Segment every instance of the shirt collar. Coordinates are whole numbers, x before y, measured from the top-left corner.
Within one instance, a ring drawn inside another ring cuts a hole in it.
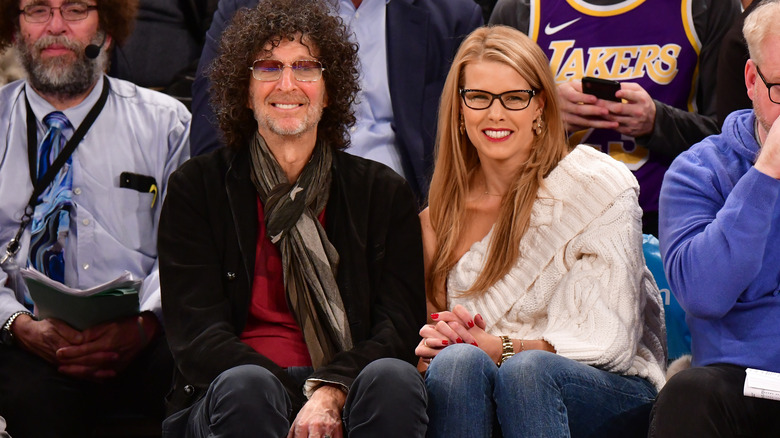
[[[101,75],[91,91],[84,100],[75,106],[62,111],[75,129],[80,125],[99,98],[102,91],[105,75]],[[45,116],[50,113],[58,110],[35,91],[27,80],[25,87],[26,95],[34,114],[38,120],[42,122]]]
[[[340,0],[338,3],[338,12],[343,15],[350,13],[354,13],[357,9],[353,4],[352,0]],[[389,0],[362,0],[360,7],[361,11],[364,8],[366,4],[372,4],[375,2],[379,3],[380,1],[386,5],[391,1]]]

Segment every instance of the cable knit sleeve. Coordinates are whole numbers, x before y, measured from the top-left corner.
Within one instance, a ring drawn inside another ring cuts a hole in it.
[[[551,263],[559,269],[547,270],[543,277],[548,275],[555,276],[562,271],[566,272],[558,283],[550,298],[548,305],[548,323],[541,336],[554,346],[558,353],[568,358],[613,372],[623,373],[630,368],[636,355],[643,328],[642,313],[643,309],[642,282],[645,269],[641,245],[640,212],[637,205],[636,192],[631,189],[624,192],[567,245],[566,250],[558,253]]]

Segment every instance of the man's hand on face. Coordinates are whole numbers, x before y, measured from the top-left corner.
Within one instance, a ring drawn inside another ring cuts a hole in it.
[[[96,380],[101,380],[114,377],[126,367],[149,342],[159,330],[159,323],[153,315],[145,312],[142,316],[134,316],[97,325],[82,332],[84,340],[81,344],[65,346],[56,351],[56,362],[59,366],[59,371],[74,377]],[[144,324],[143,330],[138,324]],[[143,323],[138,319],[142,317]]]
[[[764,142],[761,148],[759,156],[754,166],[758,170],[763,173],[776,179],[780,179],[780,123],[777,118],[774,122],[766,137]]]
[[[319,438],[327,436],[334,438],[340,438],[344,437],[341,416],[346,399],[346,394],[340,389],[334,386],[323,385],[316,389],[310,398],[297,415],[289,432],[287,438]]]

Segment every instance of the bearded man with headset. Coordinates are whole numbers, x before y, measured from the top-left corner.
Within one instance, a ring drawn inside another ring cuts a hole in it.
[[[0,318],[2,341],[0,348],[0,411],[8,422],[8,432],[15,437],[68,437],[88,435],[95,419],[114,410],[143,413],[161,418],[173,364],[163,334],[157,262],[156,236],[157,224],[169,174],[188,157],[190,115],[184,106],[172,98],[105,76],[109,48],[129,36],[137,8],[137,0],[0,0],[0,49],[13,45],[28,77],[0,88],[0,138],[6,139],[0,146],[0,240],[4,270],[0,270]],[[79,331],[62,321],[53,318],[37,319],[31,298],[7,280],[14,267],[27,265],[68,286],[83,289],[107,282],[125,271],[144,281],[139,294],[139,314],[107,321]]]

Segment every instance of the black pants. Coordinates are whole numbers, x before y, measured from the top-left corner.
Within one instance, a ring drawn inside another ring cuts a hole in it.
[[[708,366],[691,368],[678,373],[669,380],[659,394],[651,414],[651,424],[649,436],[655,438],[694,437],[698,438],[721,437],[780,437],[780,401],[743,396],[743,387],[745,379],[745,368],[726,364],[717,364]]]
[[[0,413],[6,420],[8,433],[14,438],[89,437],[95,422],[106,416],[119,415],[141,415],[159,419],[161,424],[164,414],[164,398],[170,387],[173,361],[164,337],[157,337],[133,362],[130,366],[115,378],[99,383],[72,378],[58,372],[55,366],[39,357],[17,347],[0,346]]]
[[[211,384],[205,395],[192,406],[172,415],[164,421],[163,438],[199,437],[220,438],[266,437],[271,438],[286,437],[291,427],[289,419],[294,417],[290,401],[281,383],[270,371],[255,365],[240,365],[221,373]],[[425,436],[428,419],[426,412],[427,397],[423,380],[414,366],[398,359],[384,358],[372,362],[361,371],[350,387],[342,415],[344,436],[352,438],[360,437],[375,438],[390,437],[421,438]],[[308,374],[296,373],[290,375],[296,380],[305,381]]]

